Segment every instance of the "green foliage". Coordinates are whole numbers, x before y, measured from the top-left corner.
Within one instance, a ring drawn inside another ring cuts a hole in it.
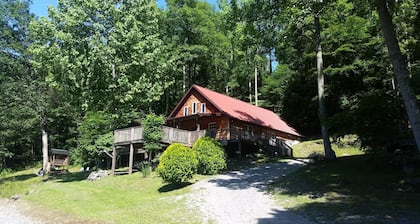
[[[81,124],[78,129],[79,133],[78,144],[77,148],[72,151],[72,159],[76,164],[83,165],[89,164],[90,165],[98,166],[104,158],[103,150],[108,151],[112,150],[113,139],[112,126],[112,121],[111,115],[107,114],[103,112],[88,112],[85,118]]]
[[[51,85],[59,87],[72,96],[71,99],[72,105],[83,111],[112,111],[114,116],[119,117],[132,112],[147,109],[147,104],[159,100],[164,90],[170,83],[166,75],[163,75],[168,68],[170,61],[167,56],[168,52],[158,33],[158,10],[154,0],[139,0],[119,1],[117,5],[113,0],[89,1],[70,0],[68,1],[59,1],[58,6],[49,10],[49,19],[41,18],[31,24],[31,31],[34,41],[30,49],[33,56],[33,64],[39,73],[46,75],[46,81]]]
[[[213,138],[207,137],[202,137],[195,142],[193,148],[192,148],[195,152],[197,156],[198,162],[198,173],[201,174],[210,174],[210,175],[219,173],[221,171],[226,168],[226,164],[225,153],[223,146],[217,141]]]
[[[198,161],[197,156],[193,150],[183,145],[178,143],[172,144],[165,150],[160,158],[160,162],[157,169],[159,176],[161,176],[164,181],[170,183],[180,183],[185,182],[192,178],[197,171]]]
[[[147,177],[151,174],[152,168],[149,164],[142,164],[140,168],[141,170],[142,175],[143,177]]]
[[[152,113],[153,114],[149,114],[142,120],[143,132],[144,149],[149,153],[149,162],[151,161],[152,157],[152,153],[155,153],[161,150],[161,146],[160,141],[161,141],[163,136],[163,132],[162,128],[164,123],[164,119],[163,116],[158,116]]]
[[[2,0],[0,3],[0,107],[0,172],[4,167],[16,169],[30,163],[39,156],[38,149],[41,147],[35,142],[39,139],[40,133],[40,112],[43,107],[42,102],[44,98],[38,94],[42,89],[33,70],[30,65],[29,60],[29,54],[27,49],[31,42],[31,40],[28,35],[28,28],[29,24],[33,18],[29,11],[30,1],[26,1],[10,0],[6,1]]]

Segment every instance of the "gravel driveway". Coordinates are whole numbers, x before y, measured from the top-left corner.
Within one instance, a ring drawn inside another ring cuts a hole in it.
[[[20,213],[17,207],[16,206],[15,202],[8,200],[0,200],[0,224],[41,224],[42,222],[37,221]]]
[[[280,163],[272,163],[245,169],[238,171],[233,171],[222,175],[218,175],[210,179],[200,181],[194,184],[191,199],[192,205],[200,209],[203,216],[202,223],[236,224],[247,224],[251,223],[260,224],[280,224],[285,223],[302,224],[311,223],[310,221],[298,215],[288,211],[276,205],[273,199],[264,192],[267,184],[303,165],[301,161],[288,160]]]

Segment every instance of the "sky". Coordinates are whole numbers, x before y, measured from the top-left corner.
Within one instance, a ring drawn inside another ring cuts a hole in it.
[[[37,16],[48,16],[48,6],[51,6],[56,7],[57,5],[58,0],[33,0],[33,2],[31,6],[30,7],[31,12],[35,14]],[[157,0],[158,7],[163,8],[164,8],[166,4],[165,0]],[[216,4],[216,0],[206,0],[211,4]]]

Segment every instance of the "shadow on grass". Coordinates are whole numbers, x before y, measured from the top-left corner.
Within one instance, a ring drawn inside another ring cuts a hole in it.
[[[0,184],[2,184],[9,181],[24,181],[38,176],[35,174],[23,174],[21,175],[14,176],[3,178],[0,179]]]
[[[163,186],[158,189],[158,192],[163,193],[172,191],[176,190],[181,189],[188,186],[192,184],[193,183],[188,182],[185,182],[181,183],[177,183],[167,184]]]
[[[74,172],[76,173],[73,173],[61,174],[51,176],[57,181],[55,182],[72,182],[86,180],[90,173],[91,172]]]
[[[317,222],[326,223],[420,223],[420,206],[418,202],[420,191],[417,187],[406,184],[405,180],[415,177],[419,177],[419,172],[408,175],[401,170],[389,164],[385,158],[371,155],[361,155],[359,156],[343,157],[331,162],[318,162],[314,164],[310,164],[280,180],[270,186],[270,192],[290,196],[295,200],[300,200],[299,205],[293,206],[291,210],[309,217]]]

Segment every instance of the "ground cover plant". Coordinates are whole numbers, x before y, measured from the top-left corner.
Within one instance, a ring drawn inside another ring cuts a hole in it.
[[[420,221],[418,198],[420,198],[420,184],[411,184],[420,178],[420,172],[418,168],[409,174],[405,173],[401,166],[392,165],[392,157],[384,154],[361,154],[350,147],[347,152],[344,145],[341,150],[345,156],[340,157],[335,161],[331,162],[321,161],[316,161],[279,180],[270,186],[270,192],[274,194],[277,201],[281,206],[308,217],[316,222],[329,223],[399,223],[403,222],[414,223]],[[314,144],[313,140],[305,144]]]
[[[37,170],[33,169],[4,176],[0,181],[1,197],[8,198],[12,195],[18,194],[22,195],[20,200],[28,201],[30,206],[36,203],[37,209],[32,209],[35,217],[43,217],[46,210],[51,217],[44,217],[49,220],[56,219],[68,219],[66,223],[77,223],[82,220],[90,223],[199,223],[198,219],[187,206],[187,200],[184,196],[191,190],[186,184],[178,188],[174,186],[168,187],[154,171],[147,179],[142,177],[141,173],[136,173],[132,175],[109,176],[93,182],[85,180],[89,172],[73,172],[69,174],[56,176],[44,177],[45,182],[33,173]],[[34,210],[45,211],[39,213]]]

